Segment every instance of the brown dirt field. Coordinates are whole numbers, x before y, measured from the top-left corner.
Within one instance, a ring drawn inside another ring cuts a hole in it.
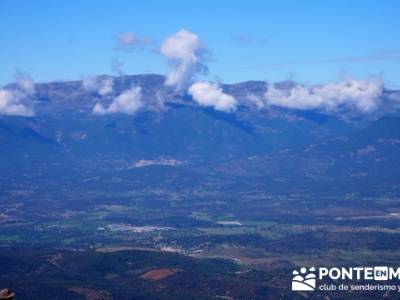
[[[183,271],[180,269],[156,269],[149,271],[141,275],[140,278],[147,280],[151,280],[155,281],[164,279],[173,275],[177,273]]]

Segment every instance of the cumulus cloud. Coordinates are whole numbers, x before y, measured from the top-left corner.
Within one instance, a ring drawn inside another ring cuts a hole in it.
[[[30,102],[29,96],[32,96],[35,92],[35,88],[33,80],[30,75],[19,70],[17,70],[15,76],[15,80],[16,84],[14,87],[7,89],[0,89],[0,114],[3,115],[26,116],[33,116],[34,114],[31,101]]]
[[[99,90],[98,91],[100,95],[105,95],[111,93],[113,90],[113,80],[112,78],[108,78],[103,81],[101,86]]]
[[[288,89],[277,88],[273,85],[268,85],[268,89],[265,94],[267,104],[284,107],[302,110],[310,110],[315,109],[330,112],[339,111],[343,109],[348,109],[357,111],[363,113],[370,113],[377,109],[380,103],[383,92],[383,84],[381,80],[377,79],[359,80],[350,78],[336,83],[330,83],[322,85],[308,86],[297,84]]]
[[[84,78],[82,81],[82,86],[84,90],[91,92],[97,92],[99,95],[104,96],[112,92],[113,90],[113,79],[111,78],[104,78],[102,79],[96,76],[91,76]]]
[[[107,107],[104,107],[102,104],[98,103],[94,106],[93,111],[94,114],[103,115],[118,113],[122,113],[130,115],[134,115],[143,105],[141,98],[141,87],[134,87],[130,89],[123,92],[113,100],[111,104]]]
[[[0,114],[6,115],[25,116],[30,116],[34,115],[33,109],[22,103],[23,99],[27,96],[25,94],[19,91],[12,91],[4,89],[0,89]]]
[[[145,47],[147,46],[151,44],[152,44],[152,39],[148,37],[143,36],[139,36],[132,32],[126,32],[124,33],[120,33],[116,35],[116,39],[118,48],[123,49],[146,48]]]
[[[249,104],[259,110],[263,109],[266,105],[266,104],[262,96],[257,95],[253,94],[247,94],[245,97],[245,103],[246,101],[248,105]]]
[[[181,91],[189,86],[194,76],[198,73],[204,73],[208,71],[206,64],[208,52],[206,48],[202,44],[198,36],[195,34],[183,29],[165,39],[160,48],[160,53],[167,59],[170,69],[165,82],[166,85],[174,87],[177,91]]]
[[[194,101],[198,103],[199,105],[208,107],[212,107],[217,110],[222,111],[228,112],[236,110],[237,102],[234,97],[223,92],[221,88],[215,83],[200,81],[202,82],[197,82],[190,86],[188,93],[192,96]]]

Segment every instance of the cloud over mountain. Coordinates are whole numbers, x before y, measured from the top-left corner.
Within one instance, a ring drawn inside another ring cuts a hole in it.
[[[201,81],[195,83],[191,85],[188,91],[193,98],[193,100],[201,106],[212,107],[217,110],[221,111],[230,112],[236,110],[237,102],[234,97],[223,92],[222,88],[221,88],[215,83]]]
[[[27,73],[20,71],[22,70],[17,70],[15,76],[15,80],[19,88],[25,93],[29,95],[33,94],[35,91],[34,83],[32,77]]]
[[[102,104],[98,103],[95,105],[92,112],[99,115],[104,115],[118,113],[122,113],[130,115],[134,115],[143,105],[141,98],[141,87],[133,87],[130,89],[126,90],[116,97],[108,107],[104,107]]]
[[[202,44],[198,36],[195,34],[183,29],[165,39],[161,46],[160,52],[167,60],[170,68],[165,83],[168,86],[174,87],[177,91],[181,91],[189,86],[194,76],[198,73],[204,73],[208,71],[206,64],[208,51]]]
[[[366,113],[373,112],[379,106],[383,92],[383,84],[381,80],[377,79],[358,80],[350,78],[336,83],[330,83],[321,85],[309,86],[297,84],[288,89],[278,88],[269,83],[265,96],[266,104],[302,110],[310,110],[315,109],[330,112],[336,112],[345,109],[354,110],[361,113]]]
[[[27,98],[35,93],[35,88],[34,83],[32,77],[28,74],[21,71],[17,70],[15,76],[16,86],[12,88],[6,89],[0,89],[0,115],[30,116],[34,116],[33,103]]]
[[[8,115],[25,116],[30,116],[34,115],[33,109],[28,107],[22,103],[22,99],[26,96],[24,94],[18,91],[11,91],[4,89],[0,89],[0,114]]]
[[[100,96],[104,96],[112,92],[113,90],[113,79],[111,78],[100,78],[97,76],[91,76],[84,78],[82,81],[82,86],[84,90],[91,92],[97,92]]]

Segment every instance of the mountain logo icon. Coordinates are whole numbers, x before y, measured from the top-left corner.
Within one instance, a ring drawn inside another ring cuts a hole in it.
[[[299,270],[301,271],[294,270],[293,272],[292,287],[292,291],[314,291],[316,287],[316,277],[315,272],[316,268],[312,267],[307,270],[307,268],[303,267]]]

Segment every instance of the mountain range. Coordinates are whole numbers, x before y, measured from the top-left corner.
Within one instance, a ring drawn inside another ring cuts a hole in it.
[[[400,141],[400,115],[398,111],[368,117],[343,113],[332,114],[311,110],[300,110],[270,106],[260,109],[250,99],[262,96],[267,87],[267,82],[253,81],[221,85],[223,91],[238,100],[240,104],[234,112],[218,111],[210,107],[202,107],[193,102],[190,95],[176,92],[164,86],[164,77],[160,75],[133,75],[113,78],[113,90],[104,97],[97,91],[84,89],[82,81],[40,83],[35,85],[35,94],[30,96],[35,108],[35,115],[30,117],[10,116],[0,116],[0,158],[2,167],[0,173],[0,184],[9,187],[12,178],[18,182],[33,182],[40,180],[83,180],[97,176],[105,180],[116,176],[151,186],[156,186],[173,178],[180,178],[186,184],[212,184],[216,182],[233,187],[237,185],[251,189],[261,189],[282,191],[302,189],[315,192],[344,194],[349,193],[399,193]],[[143,108],[134,114],[119,113],[102,115],[93,114],[94,104],[99,103],[107,107],[121,92],[135,86],[141,86]],[[275,84],[282,89],[288,89],[296,83],[288,81]],[[398,95],[399,91],[387,90],[382,97],[392,94]],[[102,76],[101,81],[112,77]]]

